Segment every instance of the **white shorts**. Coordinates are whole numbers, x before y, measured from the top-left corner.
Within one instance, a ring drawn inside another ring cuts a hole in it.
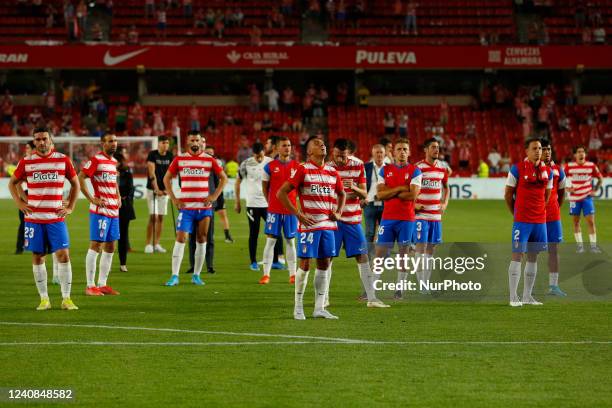
[[[148,209],[150,215],[167,215],[167,206],[169,198],[169,195],[157,196],[155,195],[153,190],[146,189],[146,197]]]

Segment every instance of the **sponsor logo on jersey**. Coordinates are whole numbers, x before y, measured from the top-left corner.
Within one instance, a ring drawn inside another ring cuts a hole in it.
[[[33,177],[33,181],[37,182],[38,181],[58,181],[59,179],[59,174],[56,170],[56,172],[34,172],[32,176]]]
[[[324,194],[331,194],[332,189],[328,186],[321,186],[317,184],[313,184],[312,186],[311,184],[311,193]]]
[[[290,174],[290,178],[293,178],[297,172],[297,169],[291,169]]]
[[[101,176],[102,181],[107,182],[116,182],[117,178],[116,174],[111,173],[103,172]]]
[[[422,187],[434,189],[438,189],[441,188],[442,182],[439,180],[423,179],[422,182]]]
[[[202,176],[206,173],[204,169],[200,168],[190,168],[186,167],[184,168],[183,169],[183,175],[188,176]]]

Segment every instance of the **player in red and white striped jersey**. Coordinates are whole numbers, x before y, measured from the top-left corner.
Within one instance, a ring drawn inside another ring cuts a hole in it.
[[[365,199],[367,195],[364,164],[361,160],[349,155],[349,141],[341,138],[335,141],[332,153],[332,160],[328,164],[336,169],[342,181],[346,195],[346,202],[340,219],[337,223],[337,229],[334,235],[336,256],[339,256],[341,247],[344,246],[347,259],[354,256],[357,263],[359,274],[368,299],[367,307],[390,307],[377,299],[373,285],[374,277],[369,264],[367,242],[361,225],[362,211],[360,204],[360,199]],[[329,296],[329,284],[332,275],[330,262],[328,277],[328,286],[326,292],[326,300]],[[326,301],[326,308],[329,303]]]
[[[328,277],[328,270],[331,259],[335,254],[334,230],[337,228],[336,221],[340,219],[345,203],[346,196],[340,177],[335,169],[325,163],[327,151],[324,141],[316,137],[310,137],[306,143],[308,161],[293,171],[289,180],[282,185],[277,194],[278,199],[291,213],[296,215],[299,221],[299,242],[298,257],[300,258],[295,280],[295,295],[294,318],[298,320],[305,320],[303,309],[303,296],[307,283],[311,258],[317,258],[317,267],[315,277],[315,308],[313,316],[329,319],[338,319],[325,309],[325,299]],[[289,194],[293,189],[297,190],[300,203],[299,211],[289,198]]]
[[[79,174],[79,180],[82,193],[90,203],[90,244],[86,257],[86,270],[87,286],[85,292],[88,296],[119,295],[119,293],[106,283],[110,273],[115,247],[115,242],[120,238],[118,213],[121,202],[118,184],[117,160],[113,156],[117,149],[117,137],[111,133],[106,133],[101,138],[101,150],[85,163]],[[97,287],[95,281],[97,259],[101,253]],[[90,179],[93,189],[92,195],[86,183],[86,178]]]
[[[187,141],[187,151],[174,158],[163,180],[168,194],[179,210],[176,229],[176,239],[172,256],[172,277],[166,282],[166,286],[176,286],[179,282],[178,275],[183,256],[186,237],[193,231],[193,222],[199,222],[196,237],[196,244],[194,268],[192,283],[203,286],[200,276],[206,253],[206,241],[212,213],[212,203],[216,201],[223,192],[224,187],[227,182],[227,176],[215,158],[205,153],[206,140],[197,130],[188,132]],[[209,192],[209,178],[212,171],[219,176],[219,182],[214,192]],[[181,184],[179,196],[175,194],[172,188],[172,177],[180,176]]]
[[[45,264],[46,244],[48,244],[52,253],[56,254],[58,261],[58,272],[63,300],[61,307],[67,310],[74,310],[78,309],[70,299],[72,272],[69,254],[69,238],[64,218],[72,213],[79,193],[79,186],[75,169],[67,156],[54,150],[51,132],[45,127],[33,130],[34,152],[20,161],[9,183],[9,190],[19,209],[25,214],[24,245],[26,250],[32,251],[33,274],[41,300],[37,310],[46,310],[51,308],[47,288],[47,273]],[[63,202],[63,190],[65,179],[70,183],[70,192],[67,202]],[[27,202],[23,199],[25,195],[20,186],[23,181],[27,182]]]
[[[591,251],[597,253],[601,252],[596,242],[596,229],[594,217],[595,211],[593,200],[595,193],[600,187],[603,181],[603,177],[595,164],[586,160],[586,148],[583,146],[576,146],[573,150],[575,161],[566,164],[565,171],[568,180],[568,184],[570,207],[570,213],[573,217],[574,234],[577,245],[577,250],[579,253],[584,252],[582,233],[580,223],[580,217],[581,213],[587,221]],[[593,188],[593,181],[595,177],[597,180]]]
[[[415,224],[414,239],[416,243],[416,253],[422,257],[421,269],[416,273],[421,293],[430,293],[423,285],[424,282],[429,282],[432,272],[430,262],[436,245],[442,243],[442,215],[447,207],[450,194],[448,183],[448,173],[445,166],[438,162],[440,147],[439,143],[434,137],[425,141],[424,145],[425,159],[415,163],[422,173],[421,188],[415,202],[416,219]]]

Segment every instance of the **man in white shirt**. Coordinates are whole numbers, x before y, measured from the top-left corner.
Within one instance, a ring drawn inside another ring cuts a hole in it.
[[[268,110],[272,112],[272,111],[277,112],[279,109],[278,104],[279,94],[275,89],[271,87],[271,88],[266,91],[265,90],[265,95],[267,98],[268,106]]]
[[[501,155],[497,152],[496,148],[492,148],[487,158],[490,165],[490,172],[491,174],[495,174],[499,173],[500,169],[499,168],[499,163],[501,159]]]
[[[246,188],[246,211],[249,227],[249,244],[250,266],[251,270],[258,271],[259,268],[256,257],[257,251],[257,244],[261,220],[266,221],[268,202],[262,190],[262,179],[263,169],[266,164],[273,159],[265,156],[264,145],[260,143],[254,143],[252,147],[253,155],[241,163],[238,176],[235,183],[235,194],[236,196],[235,209],[237,213],[241,213],[241,188],[243,181]]]

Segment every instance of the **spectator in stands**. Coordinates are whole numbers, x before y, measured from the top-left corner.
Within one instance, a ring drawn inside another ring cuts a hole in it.
[[[387,136],[392,136],[394,135],[396,130],[395,125],[395,119],[393,116],[392,112],[388,111],[387,110],[383,119],[384,133]]]
[[[122,102],[115,110],[115,131],[118,133],[122,133],[126,131],[127,125],[128,110],[126,105]]]
[[[12,121],[13,114],[14,108],[13,98],[8,89],[6,89],[1,105],[2,114],[4,123],[8,123]]]
[[[592,43],[592,32],[590,27],[586,26],[582,28],[582,31],[581,36],[582,44],[587,44],[587,45]]]
[[[560,131],[571,131],[571,125],[569,117],[564,113],[560,116],[560,117],[558,121],[558,127]]]
[[[367,108],[369,104],[369,99],[370,93],[369,89],[364,85],[366,84],[361,84],[357,91],[358,99],[358,106],[361,108]]]
[[[271,119],[270,118],[268,113],[264,113],[264,115],[261,124],[261,130],[265,132],[269,132],[273,130],[273,123]]]
[[[278,103],[279,97],[279,93],[272,87],[271,87],[263,93],[265,94],[267,100],[268,110],[272,112],[278,112],[279,108]]]
[[[163,135],[165,131],[165,127],[163,119],[163,114],[160,108],[158,108],[154,111],[153,116],[153,128],[152,126],[153,134],[154,136],[158,136]]]
[[[338,6],[336,10],[335,20],[338,27],[341,28],[345,28],[346,24],[347,14],[346,6],[344,0],[340,0]]]
[[[463,171],[469,169],[469,164],[471,156],[471,143],[465,140],[459,141],[459,152],[458,156],[459,166]]]
[[[605,44],[606,40],[606,32],[603,26],[599,26],[593,29],[593,43],[598,45],[602,45]]]
[[[216,120],[213,116],[209,116],[207,122],[205,126],[205,131],[209,133],[218,133]]]
[[[250,112],[258,112],[260,107],[261,99],[260,93],[256,85],[251,83],[248,87],[249,93],[249,108]]]
[[[285,25],[284,17],[276,7],[273,7],[267,21],[268,27],[269,28],[283,28]]]
[[[72,0],[64,0],[63,10],[65,26],[68,31],[70,30],[70,25],[72,22],[75,12],[74,6],[71,1]]]
[[[214,10],[212,8],[208,8],[206,14],[206,24],[209,29],[212,29],[214,26],[215,21],[216,17]]]
[[[412,32],[415,36],[418,34],[417,27],[417,20],[416,16],[418,4],[415,1],[409,0],[406,7],[406,12],[404,32],[407,36]]]
[[[164,40],[166,37],[166,32],[167,16],[165,6],[164,8],[163,4],[157,12],[157,28],[156,35],[157,39],[163,38]]]
[[[447,102],[446,97],[442,97],[439,108],[440,110],[440,114],[439,121],[441,125],[441,126],[445,126],[448,122],[449,116],[449,106]]]
[[[104,33],[102,28],[100,24],[98,22],[94,23],[91,29],[91,40],[96,41],[102,41],[104,37]],[[85,30],[81,31],[81,32],[84,37],[85,34]]]
[[[224,125],[231,126],[235,125],[236,123],[236,122],[231,111],[229,110],[227,111],[226,111],[223,121]]]
[[[287,85],[284,89],[283,91],[282,98],[282,108],[283,112],[293,112],[294,108],[295,101],[294,98],[294,93],[291,87]]]
[[[483,160],[479,158],[478,173],[478,177],[481,178],[488,178],[489,176],[489,167],[487,163]]]
[[[598,131],[596,127],[592,127],[590,132],[589,139],[588,148],[590,153],[597,151],[603,146],[602,140],[600,139]]]
[[[496,174],[500,172],[500,168],[499,165],[501,160],[501,156],[495,147],[493,147],[487,157],[487,159],[490,165],[490,170],[491,174]]]
[[[503,173],[508,173],[510,170],[511,160],[507,152],[506,152],[499,162],[500,168],[500,172]]]
[[[543,103],[538,110],[538,115],[537,132],[543,137],[547,136],[548,132],[549,122],[549,112],[547,107]]]
[[[35,127],[38,126],[39,121],[42,119],[42,115],[38,107],[35,107],[32,112],[28,115],[28,119],[31,125]]]
[[[251,45],[253,45],[257,46],[261,45],[262,40],[261,39],[262,35],[262,31],[261,30],[258,26],[254,25],[253,25],[249,33]]]
[[[178,116],[174,115],[170,127],[170,135],[177,140],[179,140],[180,136],[180,124]]]
[[[155,14],[155,0],[146,0],[145,3],[145,18],[148,19]]]
[[[86,129],[88,135],[92,135],[95,133],[97,126],[98,128],[98,123],[97,119],[93,114],[93,112],[89,112],[81,121],[81,123],[82,127]]]
[[[238,27],[242,27],[243,25],[244,18],[244,14],[240,8],[236,8],[232,16],[234,23],[235,26]]]
[[[237,152],[237,161],[239,164],[243,161],[247,159],[252,155],[252,151],[249,145],[250,145],[249,141],[246,135],[243,134],[240,138],[240,146]]]
[[[222,39],[225,28],[225,24],[224,21],[223,16],[217,16],[214,25],[212,33],[212,35],[218,39]]]
[[[183,0],[183,14],[185,18],[191,18],[193,14],[192,0]]]
[[[138,134],[140,130],[143,126],[143,120],[144,114],[140,103],[136,102],[132,108],[130,113],[130,117],[132,121],[132,131],[134,134]]]
[[[88,12],[87,5],[84,0],[80,0],[76,8],[76,14],[79,27],[82,32],[85,32],[87,29],[87,20]]]
[[[136,135],[148,136],[152,136],[153,134],[153,130],[148,122],[146,122],[145,121],[144,126],[141,127]]]
[[[280,8],[280,12],[285,16],[291,16],[293,13],[293,0],[282,0]]]
[[[608,120],[608,110],[606,98],[603,95],[598,106],[597,111],[599,122],[604,123],[602,124],[607,124]]]
[[[194,17],[194,28],[206,28],[207,24],[206,23],[206,16],[204,12],[203,8],[199,8],[195,14]]]
[[[45,15],[46,13],[46,28],[53,28],[55,24],[55,16],[57,12],[53,4],[49,3],[46,8]]]
[[[106,12],[108,15],[108,16],[112,17],[113,13],[113,0],[106,0],[105,6],[106,10]]]
[[[195,102],[193,102],[190,109],[189,113],[190,117],[190,130],[195,131],[200,131],[200,115],[199,110],[196,105]]]
[[[310,124],[313,114],[314,97],[312,93],[306,92],[302,100],[302,119],[305,124]]]
[[[574,105],[575,97],[573,84],[569,82],[564,85],[563,90],[565,101],[565,105]]]

